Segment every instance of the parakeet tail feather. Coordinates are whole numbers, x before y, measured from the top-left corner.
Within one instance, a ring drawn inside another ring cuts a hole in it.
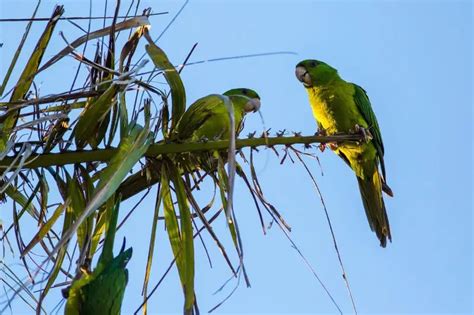
[[[392,189],[387,185],[385,181],[382,181],[382,189],[388,196],[392,197],[394,196],[393,193]]]
[[[377,169],[375,168],[372,176],[368,176],[364,178],[357,177],[363,203],[370,227],[376,234],[380,241],[380,246],[385,247],[387,242],[387,237],[391,242],[391,235],[389,223],[384,202],[382,196],[382,187],[383,185],[381,177]]]

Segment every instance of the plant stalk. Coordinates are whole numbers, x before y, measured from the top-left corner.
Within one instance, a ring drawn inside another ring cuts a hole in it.
[[[53,166],[63,166],[63,165],[97,161],[102,162],[108,161],[117,152],[117,148],[108,148],[104,149],[60,152],[58,153],[36,154],[31,155],[21,167],[23,169],[30,169]],[[361,141],[361,135],[353,134],[354,135],[312,136],[272,137],[265,137],[242,139],[236,139],[236,149],[250,147],[303,144],[335,142],[337,143],[349,141]],[[158,143],[151,145],[145,154],[146,157],[156,157],[160,155],[184,153],[191,152],[221,150],[228,148],[229,140],[188,143]],[[6,157],[0,161],[0,169],[5,169],[15,160],[16,156]],[[15,165],[12,170],[17,168]]]

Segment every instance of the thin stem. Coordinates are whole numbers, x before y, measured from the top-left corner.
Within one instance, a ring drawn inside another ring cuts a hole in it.
[[[96,20],[101,19],[99,20],[108,19],[112,19],[115,17],[111,16],[96,16],[92,17],[88,16],[73,16],[69,17],[62,17],[57,19],[62,20]],[[0,22],[14,22],[35,21],[48,21],[52,18],[46,17],[44,18],[4,18],[0,19]],[[166,12],[151,13],[146,16],[150,16],[165,15],[169,13],[170,12],[164,11]],[[133,16],[117,16],[117,18],[132,18],[141,16],[143,15],[137,15]]]

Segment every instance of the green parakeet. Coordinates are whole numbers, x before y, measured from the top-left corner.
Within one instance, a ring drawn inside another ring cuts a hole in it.
[[[228,139],[230,135],[230,123],[228,111],[225,105],[222,95],[212,94],[199,99],[190,106],[180,119],[176,128],[176,137],[181,141],[199,141],[204,139],[211,140],[215,140]],[[250,89],[242,88],[238,88],[226,91],[223,95],[230,98],[234,108],[235,129],[237,134],[242,130],[244,118],[247,113],[259,111],[260,105],[260,97],[256,92]]]
[[[221,140],[226,140],[230,138],[231,127],[229,115],[225,100],[227,96],[232,103],[234,110],[234,117],[236,136],[238,136],[243,127],[245,114],[258,111],[260,107],[260,97],[255,91],[245,88],[237,88],[226,91],[223,95],[213,94],[203,97],[194,102],[186,111],[181,118],[176,127],[173,138],[180,142],[189,142]],[[196,158],[201,168],[208,172],[214,170],[217,164],[216,156],[217,152],[213,153],[197,153],[186,155],[181,155],[181,158],[186,157],[180,163],[182,170],[188,172],[195,170],[194,163],[189,163],[189,158]],[[228,158],[221,154],[224,161]]]
[[[114,315],[119,315],[126,286],[128,282],[128,271],[126,267],[132,255],[132,247],[124,251],[125,241],[120,252],[116,257],[113,257],[113,247],[115,238],[119,207],[118,202],[113,209],[109,218],[108,226],[101,255],[99,258],[96,268],[90,272],[81,267],[81,271],[67,291],[67,300],[65,308],[65,315],[101,314]]]
[[[181,117],[167,142],[191,142],[207,140],[211,141],[214,140],[229,139],[230,131],[230,122],[228,113],[223,96],[229,97],[233,104],[234,108],[234,115],[236,131],[236,136],[238,136],[243,127],[244,118],[247,113],[259,111],[260,105],[260,97],[255,91],[245,88],[235,88],[224,93],[223,95],[215,94],[208,95],[199,99],[193,103]],[[183,153],[179,156],[175,157],[178,161],[181,173],[189,173],[201,168],[209,171],[215,169],[216,162],[212,153],[206,153],[202,154],[196,152],[192,153]],[[126,198],[148,187],[150,183],[155,183],[159,181],[161,177],[158,172],[152,172],[151,179],[144,180],[141,171],[127,178],[121,186],[120,190]],[[161,157],[153,161],[153,169],[159,169],[161,164]],[[190,162],[189,159],[197,159],[201,167],[196,167],[196,163]]]
[[[90,275],[85,275],[79,280],[75,281],[69,290],[68,294],[68,298],[65,309],[65,315],[98,314],[119,315],[125,290],[128,280],[128,272],[126,266],[132,255],[132,247],[122,252],[105,266],[102,270],[96,269]]]
[[[317,60],[304,60],[297,64],[295,73],[298,80],[303,83],[309,96],[310,105],[320,131],[330,135],[341,133],[345,134],[359,132],[366,134],[366,141],[359,143],[352,143],[334,144],[329,147],[346,162],[356,174],[364,207],[371,229],[376,233],[382,247],[386,246],[387,238],[391,241],[390,227],[382,194],[382,190],[392,197],[393,193],[386,183],[384,159],[384,149],[380,129],[366,92],[359,86],[353,83],[347,82],[340,77],[336,69],[325,63]]]

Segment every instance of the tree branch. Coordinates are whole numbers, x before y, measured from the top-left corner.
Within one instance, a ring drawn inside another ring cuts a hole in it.
[[[74,151],[67,151],[58,153],[36,154],[31,155],[21,167],[24,169],[32,169],[41,167],[56,166],[96,161],[107,162],[117,152],[117,148],[108,148],[106,149]],[[236,149],[248,147],[268,146],[336,142],[355,141],[362,141],[362,136],[357,134],[352,135],[314,136],[271,137],[264,138],[264,137],[244,139],[236,139]],[[229,144],[229,140],[220,140],[218,141],[183,143],[159,143],[151,145],[145,155],[147,157],[155,157],[159,155],[173,154],[189,152],[205,151],[222,150],[227,148]],[[15,160],[16,156],[6,157],[0,161],[0,169],[5,169]],[[14,166],[12,170],[18,168]]]
[[[240,139],[236,141],[236,148],[239,149],[245,147],[254,147],[266,145],[266,146],[283,145],[321,143],[336,142],[338,143],[348,141],[360,141],[364,138],[359,135],[338,135],[336,136],[311,136],[301,137],[303,136],[285,137],[257,138],[245,139]],[[143,169],[129,176],[120,186],[118,190],[122,197],[123,201],[149,188],[160,181],[160,177],[159,166],[157,165],[148,165]],[[207,142],[206,144],[212,147],[212,149],[216,149],[215,144],[220,149],[226,149],[228,145],[228,141]],[[152,146],[149,151],[151,151]]]
[[[57,153],[39,154],[33,155],[20,167],[24,169],[29,169],[52,166],[60,166],[70,164],[99,161],[100,162],[107,162],[117,151],[116,147],[107,149],[76,151],[69,151]],[[338,143],[345,142],[354,142],[363,140],[363,135],[353,134],[349,135],[316,136],[268,137],[241,139],[236,140],[236,148],[239,149],[249,147],[302,144],[323,143],[334,142]],[[158,143],[151,145],[147,152],[145,153],[145,157],[156,157],[160,155],[205,151],[224,150],[228,148],[229,142],[228,140],[187,143]],[[119,187],[118,192],[122,194],[122,200],[127,199],[152,186],[159,181],[160,177],[159,171],[148,164],[148,178],[145,174],[146,170],[139,171],[129,176]],[[5,169],[17,158],[13,156],[7,157],[0,161],[0,169]]]

